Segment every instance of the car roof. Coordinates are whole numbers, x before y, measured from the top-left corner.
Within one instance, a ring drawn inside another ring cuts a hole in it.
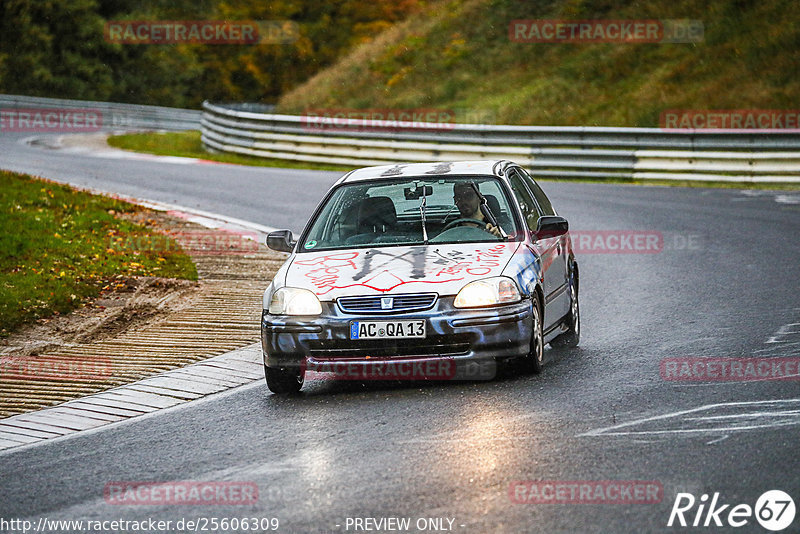
[[[376,166],[363,168],[352,171],[340,179],[339,183],[348,183],[361,181],[382,180],[389,178],[444,175],[483,175],[502,176],[505,169],[513,163],[503,160],[483,160],[479,161],[434,162],[420,163],[399,163],[391,165]]]

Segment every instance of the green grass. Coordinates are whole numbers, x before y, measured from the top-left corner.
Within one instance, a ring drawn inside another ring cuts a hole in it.
[[[162,155],[197,158],[224,163],[258,166],[288,168],[339,171],[345,172],[351,170],[353,166],[347,166],[328,164],[305,163],[288,160],[268,159],[236,154],[213,153],[206,150],[201,141],[201,135],[199,131],[188,131],[172,133],[140,133],[119,135],[109,137],[108,142],[110,146],[126,150]]]
[[[485,117],[494,124],[657,127],[661,110],[672,109],[796,109],[800,96],[800,10],[792,0],[651,0],[647,2],[625,2],[621,0],[554,0],[546,2],[522,2],[518,0],[442,0],[430,2],[422,12],[398,24],[280,98],[278,112],[300,113],[308,109],[341,108],[431,108],[455,110],[457,122],[470,122],[470,117]],[[508,38],[509,23],[516,19],[618,20],[623,19],[696,19],[704,23],[704,39],[696,43],[598,43],[594,44],[513,42]]]
[[[66,313],[82,305],[87,299],[98,295],[103,287],[127,276],[154,276],[197,280],[195,265],[176,243],[142,226],[120,218],[115,215],[137,212],[142,208],[120,200],[76,190],[70,187],[12,172],[0,171],[0,268],[0,337],[6,337],[23,324],[58,313]],[[141,244],[145,238],[163,244],[148,251],[129,246],[131,235]]]

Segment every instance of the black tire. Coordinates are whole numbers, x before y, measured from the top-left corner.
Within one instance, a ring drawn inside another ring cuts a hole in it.
[[[526,373],[538,374],[542,371],[543,365],[543,354],[544,344],[543,327],[541,317],[541,307],[537,299],[534,299],[532,308],[533,328],[529,354],[522,360],[522,370]]]
[[[293,394],[299,392],[303,385],[304,381],[304,372],[299,369],[286,369],[267,367],[265,364],[265,377],[268,388],[275,394]]]
[[[570,268],[570,275],[569,288],[571,301],[570,306],[570,311],[565,321],[568,328],[565,332],[553,339],[550,343],[552,347],[561,348],[573,348],[578,346],[580,339],[580,312],[578,291],[579,287],[578,279],[575,268]]]

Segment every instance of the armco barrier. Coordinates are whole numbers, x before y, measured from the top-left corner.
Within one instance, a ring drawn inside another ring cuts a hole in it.
[[[201,114],[199,110],[180,109],[156,106],[47,98],[16,95],[0,95],[0,111],[15,110],[55,109],[62,110],[88,110],[97,111],[102,114],[102,129],[107,131],[114,130],[142,130],[151,129],[176,131],[185,130],[196,130],[200,127]]]
[[[657,128],[563,127],[457,124],[442,128],[440,124],[408,124],[371,121],[370,128],[363,126],[350,130],[338,127],[324,132],[310,128],[305,117],[249,111],[243,106],[225,106],[204,102],[201,125],[202,141],[207,148],[216,151],[290,160],[358,166],[399,162],[467,160],[472,159],[510,159],[527,167],[540,177],[569,177],[731,181],[744,182],[800,182],[800,134],[795,131],[743,132],[717,132],[697,130],[666,130]]]

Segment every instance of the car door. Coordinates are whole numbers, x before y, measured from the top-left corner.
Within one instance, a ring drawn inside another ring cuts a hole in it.
[[[548,303],[551,313],[557,320],[569,312],[570,307],[568,287],[569,279],[567,250],[567,234],[545,240],[549,241],[547,249],[552,250],[552,262],[549,270],[550,282],[554,290]],[[520,168],[518,170],[525,184],[532,194],[541,215],[557,215],[550,201],[542,189],[526,171]]]
[[[562,249],[557,238],[535,240],[530,246],[532,251],[540,258],[543,276],[542,286],[545,298],[543,318],[543,326],[545,331],[567,312],[561,313],[562,302],[558,301],[560,287],[563,283],[563,272],[561,272],[559,257]],[[520,207],[528,230],[533,233],[536,229],[539,219],[543,214],[526,184],[519,169],[511,168],[508,173],[510,185]]]

